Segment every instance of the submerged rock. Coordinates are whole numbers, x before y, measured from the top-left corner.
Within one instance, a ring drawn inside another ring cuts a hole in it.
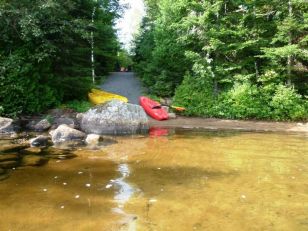
[[[37,121],[33,121],[29,122],[26,126],[26,128],[32,131],[41,132],[46,131],[51,127],[51,123],[46,119],[42,119],[44,120]]]
[[[0,117],[0,134],[14,134],[16,132],[17,128],[17,126],[15,124],[13,119],[8,118]]]
[[[122,102],[117,100],[112,100],[103,105],[99,105],[91,109],[87,112],[84,115],[81,122],[81,130],[87,133],[100,134],[111,134],[115,135],[128,134],[133,134],[146,131],[148,130],[148,119],[143,109],[138,105],[131,104]]]
[[[17,167],[18,165],[18,161],[12,160],[8,160],[10,161],[4,161],[0,162],[0,168],[7,169],[14,168],[12,167]]]
[[[93,134],[89,134],[86,139],[87,140],[85,140],[88,145],[98,145],[99,142],[101,137],[99,136],[101,135]]]
[[[0,162],[9,161],[15,160],[14,161],[19,159],[19,155],[17,154],[0,154]]]
[[[71,150],[67,149],[60,149],[53,147],[49,147],[48,149],[44,151],[44,152],[48,158],[53,159],[71,159],[77,157],[77,155],[73,153],[71,153]]]
[[[48,162],[48,159],[40,156],[34,155],[27,155],[25,156],[24,156],[21,162],[21,165],[24,166],[39,166],[43,165]]]
[[[39,155],[41,153],[41,149],[38,147],[29,147],[31,148],[24,149],[19,152],[23,154],[26,155]]]
[[[52,140],[53,143],[57,144],[66,142],[77,141],[83,140],[85,138],[86,134],[82,132],[72,128],[67,125],[60,125],[57,129],[50,132],[50,133]]]
[[[31,147],[46,147],[48,144],[48,140],[50,139],[46,136],[41,136],[43,135],[39,136],[30,140],[29,142]]]
[[[6,170],[5,170],[1,168],[0,169],[0,181],[7,179],[9,176],[9,175]]]
[[[30,146],[27,144],[4,144],[6,145],[1,145],[0,148],[0,154],[1,152],[3,153],[7,153],[12,152],[19,151],[28,147]]]

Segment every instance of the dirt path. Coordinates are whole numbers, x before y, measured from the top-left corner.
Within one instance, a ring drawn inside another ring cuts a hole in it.
[[[130,103],[137,104],[139,104],[139,96],[141,96],[143,91],[142,85],[138,78],[136,77],[134,73],[130,72],[115,72],[110,75],[106,81],[99,87],[102,89],[106,91],[118,94],[124,96],[128,98]]]
[[[173,119],[165,121],[156,121],[150,118],[150,126],[169,128],[184,128],[191,129],[196,128],[214,130],[228,130],[251,131],[259,131],[286,132],[304,132],[308,134],[308,123],[298,123],[276,122],[252,121],[227,120],[217,119],[212,119],[189,117],[191,118],[185,117],[178,117],[177,119]]]

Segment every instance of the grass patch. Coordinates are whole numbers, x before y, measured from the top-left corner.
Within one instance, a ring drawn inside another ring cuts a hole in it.
[[[86,101],[82,101],[74,100],[72,101],[70,101],[61,106],[61,108],[67,108],[75,110],[77,112],[82,113],[87,111],[93,106],[90,102]]]

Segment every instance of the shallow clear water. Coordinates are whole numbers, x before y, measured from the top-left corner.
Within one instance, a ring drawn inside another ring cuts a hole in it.
[[[51,160],[44,167],[20,168],[14,171],[8,179],[0,182],[0,230],[78,230],[138,230],[142,231],[163,230],[175,230],[179,231],[198,230],[308,230],[308,136],[304,134],[257,133],[178,131],[168,136],[158,137],[117,137],[118,143],[107,146],[100,150],[79,150],[75,152],[79,157],[68,160]]]

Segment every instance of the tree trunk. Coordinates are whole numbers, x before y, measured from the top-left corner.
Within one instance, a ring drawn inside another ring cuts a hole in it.
[[[92,30],[91,35],[91,58],[92,74],[92,79],[94,85],[95,83],[95,64],[94,49],[94,34]],[[92,17],[92,24],[94,27],[94,20],[96,9],[96,7],[93,8]]]
[[[291,77],[292,72],[291,69],[293,61],[292,55],[288,55],[287,68],[287,85],[290,86],[291,86],[292,82]],[[289,0],[288,5],[289,3],[289,17],[291,18],[293,15],[293,8],[291,0]],[[293,33],[289,32],[289,40],[288,45],[292,45],[292,34]]]

